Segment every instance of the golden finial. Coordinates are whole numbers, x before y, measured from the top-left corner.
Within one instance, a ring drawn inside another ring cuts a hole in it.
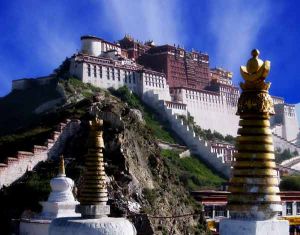
[[[252,58],[248,60],[247,65],[248,66],[241,66],[240,69],[241,74],[245,81],[245,84],[241,84],[241,88],[244,90],[251,89],[261,89],[266,90],[268,89],[270,85],[262,82],[265,80],[269,73],[271,64],[270,61],[266,60],[267,61],[261,61],[263,60],[259,59],[259,55],[260,53],[258,49],[253,49],[251,53],[252,57]]]
[[[270,61],[263,61],[258,58],[260,52],[256,49],[252,51],[252,58],[247,62],[247,67],[241,65],[241,72],[246,82],[241,84],[243,90],[238,102],[238,110],[237,114],[240,115],[240,119],[238,133],[236,140],[236,148],[237,152],[228,189],[231,193],[228,197],[228,206],[232,218],[236,218],[243,219],[247,218],[263,220],[274,218],[281,209],[281,200],[277,193],[279,192],[277,172],[276,167],[272,134],[270,127],[270,115],[274,114],[274,108],[272,99],[267,91],[271,84],[263,82],[270,69]]]
[[[60,160],[59,167],[59,171],[58,176],[63,177],[61,176],[66,176],[65,171],[64,159],[63,155],[61,155]]]

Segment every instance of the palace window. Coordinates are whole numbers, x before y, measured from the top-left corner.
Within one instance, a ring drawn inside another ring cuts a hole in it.
[[[204,209],[204,213],[205,217],[212,218],[213,216],[213,206],[205,206]]]
[[[94,77],[97,77],[97,72],[96,74],[97,69],[96,65],[95,67],[94,65]]]
[[[125,72],[125,83],[127,83],[127,78],[128,74],[126,70]]]
[[[286,202],[286,215],[292,215],[293,213],[293,208],[292,204],[294,203],[290,202]]]
[[[133,82],[135,85],[135,72],[133,72]]]
[[[89,64],[88,65],[88,75],[90,78],[91,74],[91,68]]]
[[[118,81],[120,81],[120,69],[118,69]]]
[[[112,80],[115,80],[115,70],[116,69],[112,68]]]
[[[110,70],[109,72],[110,68],[108,66],[107,68],[107,78],[109,81],[110,77]]]
[[[100,66],[99,69],[100,78],[102,78],[102,66]]]
[[[296,211],[297,215],[300,215],[300,202],[297,202],[296,205]]]

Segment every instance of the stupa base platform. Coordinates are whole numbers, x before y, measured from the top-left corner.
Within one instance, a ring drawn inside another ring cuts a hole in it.
[[[85,234],[93,235],[136,235],[136,230],[132,223],[126,219],[122,218],[103,217],[99,219],[93,219],[71,218],[60,218],[53,220],[50,226],[49,231],[49,235],[87,235]]]
[[[289,235],[289,225],[288,221],[282,220],[268,220],[258,221],[242,220],[228,219],[224,219],[220,221],[220,235],[234,235],[232,234],[239,235]]]
[[[81,214],[83,218],[96,218],[98,219],[102,217],[108,217],[106,216],[110,214],[110,206],[108,205],[77,205],[75,210],[76,212]]]

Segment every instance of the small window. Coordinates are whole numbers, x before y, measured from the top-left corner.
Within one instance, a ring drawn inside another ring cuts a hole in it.
[[[221,206],[215,206],[215,216],[218,217],[225,217],[226,215],[226,211],[225,207]]]
[[[97,77],[97,73],[96,70],[97,72],[97,67],[95,65],[94,67],[94,77]]]
[[[110,70],[108,66],[107,69],[107,79],[110,80],[110,71],[108,70]]]
[[[99,69],[100,78],[102,78],[102,66],[100,66]]]
[[[120,81],[120,69],[118,69],[118,81]]]
[[[293,213],[293,211],[292,202],[286,202],[286,215],[292,215]]]
[[[213,206],[204,206],[204,214],[206,218],[213,218]]]
[[[133,82],[135,85],[135,72],[133,72]]]
[[[91,74],[91,67],[88,63],[88,75],[90,78]]]
[[[112,80],[115,80],[115,71],[114,70],[116,69],[112,68]]]
[[[300,215],[300,202],[297,202],[296,205],[296,211],[297,215]]]

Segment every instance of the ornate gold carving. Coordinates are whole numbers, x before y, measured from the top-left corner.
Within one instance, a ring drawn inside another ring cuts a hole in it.
[[[238,110],[237,115],[256,113],[262,113],[266,114],[273,115],[275,114],[274,110],[273,101],[271,97],[267,92],[263,92],[259,91],[260,92],[243,92],[240,97],[238,101]]]

